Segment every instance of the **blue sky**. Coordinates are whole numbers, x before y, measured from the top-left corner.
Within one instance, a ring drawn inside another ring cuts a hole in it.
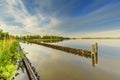
[[[27,34],[32,34],[49,35],[72,36],[76,37],[85,36],[120,36],[120,0],[0,0],[0,28],[12,34],[16,34],[20,35]]]

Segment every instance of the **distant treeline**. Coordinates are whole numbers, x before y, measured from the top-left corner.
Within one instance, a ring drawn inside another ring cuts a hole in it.
[[[47,35],[43,36],[37,35],[30,35],[20,36],[16,35],[18,36],[9,35],[9,33],[7,32],[2,32],[4,31],[0,29],[0,40],[7,39],[11,38],[9,37],[15,38],[21,40],[25,40],[36,39],[49,40],[58,40],[71,39],[67,37],[57,36]]]
[[[10,39],[9,38],[14,36],[10,35],[9,34],[8,32],[3,32],[3,30],[0,30],[0,40],[6,39]]]
[[[83,38],[79,38],[82,39],[120,39],[120,37],[81,37]]]
[[[42,37],[39,35],[27,35],[25,36],[15,36],[16,39],[23,40],[36,39],[44,39],[44,40],[46,39],[51,40],[49,39],[58,40],[69,39],[71,38],[59,36],[48,36],[50,35],[42,36]]]

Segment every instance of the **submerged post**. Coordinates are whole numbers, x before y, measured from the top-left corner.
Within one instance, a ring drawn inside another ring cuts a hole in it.
[[[92,57],[92,65],[94,68],[95,64],[94,56],[95,52],[95,45],[92,45],[92,51],[91,49]]]

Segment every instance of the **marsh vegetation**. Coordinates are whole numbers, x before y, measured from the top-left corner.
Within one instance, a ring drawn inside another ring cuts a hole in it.
[[[23,52],[22,51],[19,55],[18,52],[19,41],[15,39],[7,33],[2,32],[2,29],[0,32],[0,40],[1,38],[0,43],[0,80],[12,80],[12,79],[15,75],[16,74],[17,74],[18,64],[19,60],[20,62],[24,56]]]

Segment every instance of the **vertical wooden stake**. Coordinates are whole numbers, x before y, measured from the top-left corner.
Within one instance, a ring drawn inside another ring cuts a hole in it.
[[[95,47],[96,46],[92,45],[92,52],[91,50],[92,56],[92,66],[95,67],[95,62],[94,57],[95,51]]]
[[[96,64],[98,64],[98,43],[94,44],[96,45],[96,49],[95,54]]]
[[[92,45],[92,49],[91,53],[94,54],[95,54],[95,45]]]
[[[95,44],[96,48],[96,52],[94,53],[98,53],[98,43]]]

